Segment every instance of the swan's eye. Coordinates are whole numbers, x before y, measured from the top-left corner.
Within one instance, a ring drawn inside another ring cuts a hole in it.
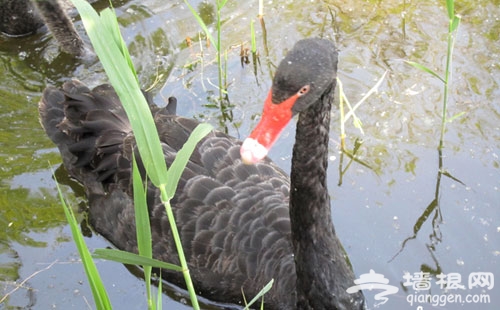
[[[302,87],[297,93],[297,94],[299,97],[305,95],[310,89],[310,85],[306,85]]]

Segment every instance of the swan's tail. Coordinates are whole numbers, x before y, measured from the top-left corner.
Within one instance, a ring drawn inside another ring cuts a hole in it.
[[[127,137],[132,137],[130,124],[118,98],[111,86],[107,84],[101,85],[91,90],[81,82],[75,80],[65,83],[61,89],[46,87],[39,105],[39,112],[42,125],[50,139],[58,146],[66,168],[71,175],[87,186],[91,186],[85,181],[98,182],[104,182],[108,179],[115,177],[120,167],[120,161],[123,160],[124,152],[123,148]],[[131,163],[124,163],[127,170]]]

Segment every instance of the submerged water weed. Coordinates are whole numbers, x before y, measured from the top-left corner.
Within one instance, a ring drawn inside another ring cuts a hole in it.
[[[377,92],[382,82],[385,78],[387,74],[387,70],[372,88],[353,106],[350,103],[343,90],[343,84],[337,76],[337,83],[339,90],[339,103],[340,125],[340,148],[341,150],[339,164],[339,186],[342,184],[343,176],[354,161],[364,166],[378,174],[379,171],[374,170],[372,166],[362,160],[356,155],[364,140],[357,138],[355,141],[352,151],[347,149],[345,139],[346,138],[345,127],[346,122],[352,117],[354,127],[358,129],[363,136],[364,134],[362,121],[356,116],[355,112],[373,93]],[[344,154],[351,159],[344,168],[343,164]],[[348,107],[349,111],[345,113],[344,103]]]

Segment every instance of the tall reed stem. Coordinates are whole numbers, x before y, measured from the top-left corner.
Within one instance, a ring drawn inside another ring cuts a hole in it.
[[[167,189],[165,185],[160,186],[162,204],[164,204],[167,215],[176,247],[179,258],[180,264],[181,262],[182,271],[188,291],[190,295],[190,301],[191,299],[193,309],[200,309],[194,287],[191,278],[189,270],[182,246],[182,245],[176,224],[175,219],[170,202],[170,198],[167,193]]]
[[[222,71],[221,50],[221,19],[220,12],[222,8],[220,0],[217,0],[217,59],[218,69],[219,91],[219,98],[220,104],[222,107],[223,93],[223,86],[225,89],[225,85],[223,85],[223,81],[222,77],[223,73]]]
[[[447,106],[449,94],[449,85],[451,84],[452,74],[452,58],[455,39],[453,34],[454,28],[455,18],[450,18],[447,37],[447,53],[445,74],[444,81],[444,94],[442,114],[441,125],[440,139],[438,149],[442,150],[444,146],[444,135],[446,130],[447,116]]]
[[[449,96],[449,88],[451,84],[452,72],[452,58],[455,39],[454,34],[458,28],[461,17],[454,13],[454,0],[446,0],[449,21],[447,37],[447,49],[446,66],[444,76],[444,78],[437,73],[424,65],[411,61],[405,61],[409,64],[420,70],[421,70],[430,74],[442,81],[444,85],[443,103],[442,112],[440,137],[438,150],[442,150],[444,146],[444,136],[446,129],[446,123],[463,114],[463,112],[453,116],[451,118],[447,118],[447,108]]]

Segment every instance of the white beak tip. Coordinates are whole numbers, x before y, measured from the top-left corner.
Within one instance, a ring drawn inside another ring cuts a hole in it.
[[[241,157],[244,164],[254,164],[258,162],[268,155],[268,151],[266,147],[265,147],[256,140],[251,138],[246,138],[243,143],[240,150]]]

